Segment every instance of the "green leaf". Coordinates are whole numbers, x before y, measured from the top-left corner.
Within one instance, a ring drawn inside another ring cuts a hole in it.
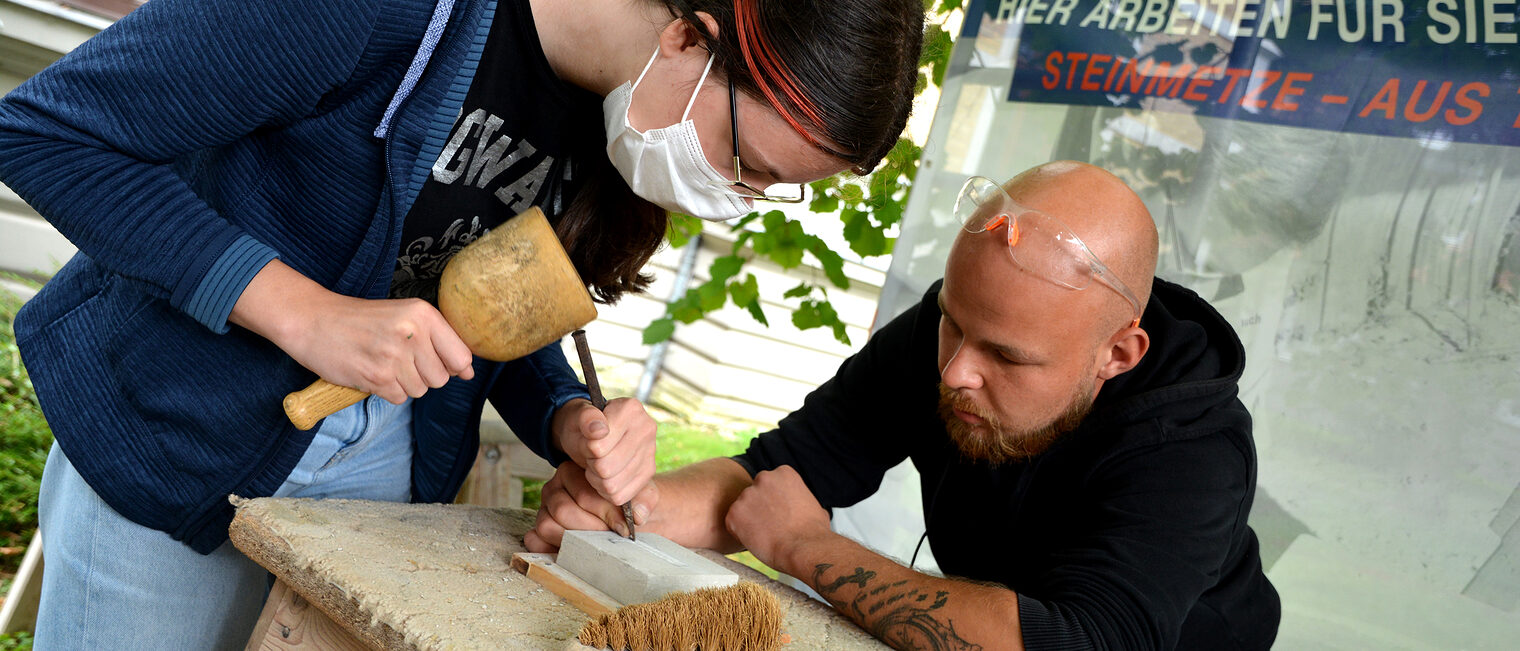
[[[846,345],[850,344],[846,326],[839,317],[837,313],[830,302],[826,301],[821,301],[818,305],[818,310],[821,323],[831,328],[835,338],[842,343]]]
[[[672,318],[667,316],[657,319],[649,324],[643,331],[642,338],[643,344],[648,345],[652,345],[670,339],[673,335],[675,324]]]
[[[756,277],[752,274],[748,274],[745,280],[730,283],[728,287],[730,295],[735,305],[747,307],[758,301],[759,295],[758,283]]]
[[[851,341],[847,333],[846,325],[842,322],[836,320],[831,326],[835,339],[846,345],[850,345]]]
[[[907,138],[900,138],[889,152],[887,158],[898,165],[905,167],[915,167],[922,156],[922,148]]]
[[[943,78],[947,67],[953,40],[949,32],[937,24],[926,29],[921,52],[921,65],[926,64],[930,69],[933,83],[937,86],[943,86]]]
[[[804,282],[786,291],[783,295],[784,298],[796,298],[809,295],[812,291],[812,286],[805,282]]]
[[[901,221],[904,207],[902,203],[895,201],[887,201],[881,206],[873,211],[872,215],[876,222],[880,224],[883,228],[889,227]]]
[[[702,220],[682,214],[671,213],[668,223],[666,237],[673,247],[679,248],[685,246],[693,236],[700,233],[702,229]]]
[[[790,245],[783,247],[779,247],[771,252],[769,257],[780,266],[784,269],[790,269],[799,266],[802,262],[804,251],[802,247],[794,245]]]
[[[830,194],[820,192],[816,194],[810,203],[809,207],[812,212],[817,213],[831,213],[838,210],[840,203],[839,198]]]
[[[737,237],[731,251],[735,254],[742,249],[756,234],[754,231],[745,231]]]
[[[815,300],[809,300],[803,302],[793,314],[792,319],[794,325],[801,330],[805,330],[822,326],[822,319]]]
[[[727,255],[715,259],[711,265],[709,271],[712,280],[720,282],[725,281],[737,274],[743,266],[745,262],[742,257],[735,255]]]
[[[727,293],[725,284],[721,281],[709,281],[698,288],[699,303],[700,309],[704,312],[711,312],[722,308],[727,300]]]
[[[868,257],[885,255],[889,250],[887,239],[879,229],[867,229],[862,232],[861,237],[851,242],[851,249],[863,257]]]
[[[886,203],[895,202],[894,197],[902,187],[899,183],[900,174],[893,174],[899,170],[884,168],[871,176],[868,186],[869,196],[866,202],[873,210]]]
[[[837,188],[840,184],[842,175],[838,174],[810,183],[809,186],[815,193],[822,193],[829,189]]]
[[[774,211],[765,215],[766,231],[751,238],[753,249],[757,254],[764,255],[785,269],[793,268],[801,264],[805,250],[803,242],[808,237],[800,223],[789,220],[779,211]]]
[[[827,276],[834,285],[843,289],[849,289],[850,282],[843,269],[844,263],[842,256],[830,249],[820,240],[816,246],[809,249],[819,261]]]
[[[752,317],[761,324],[769,328],[769,323],[762,309],[759,301],[756,301],[746,306],[746,308]]]
[[[701,318],[704,312],[699,305],[699,299],[697,290],[689,290],[684,297],[670,304],[669,309],[669,315],[680,322],[690,324]]]
[[[841,213],[841,220],[844,224],[843,235],[850,244],[852,249],[855,249],[855,242],[861,238],[864,232],[872,227],[867,213],[861,210],[847,209]]]
[[[840,196],[842,200],[848,204],[852,204],[857,203],[863,200],[865,196],[864,190],[858,185],[851,183],[841,185],[840,192]]]

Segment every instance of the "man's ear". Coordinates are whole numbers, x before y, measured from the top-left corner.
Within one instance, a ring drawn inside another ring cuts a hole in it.
[[[683,18],[675,18],[660,33],[660,49],[667,54],[678,54],[692,47],[705,47],[707,37]],[[708,12],[695,12],[696,16],[703,24],[712,37],[716,38],[719,32],[717,21]]]
[[[1100,349],[1099,367],[1096,377],[1100,380],[1109,380],[1130,370],[1139,364],[1149,348],[1149,336],[1145,330],[1137,326],[1130,326],[1111,336],[1105,349]]]

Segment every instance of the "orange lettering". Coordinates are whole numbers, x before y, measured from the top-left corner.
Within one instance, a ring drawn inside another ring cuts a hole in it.
[[[1207,95],[1195,92],[1199,86],[1206,88],[1214,83],[1214,79],[1210,78],[1213,75],[1219,74],[1221,70],[1218,66],[1202,66],[1197,70],[1195,75],[1183,93],[1183,98],[1190,101],[1201,102],[1208,100]]]
[[[1470,97],[1470,92],[1477,92],[1479,96],[1485,98],[1489,96],[1490,90],[1487,84],[1482,82],[1470,82],[1459,89],[1454,98],[1456,104],[1469,110],[1468,116],[1457,117],[1455,109],[1448,109],[1445,113],[1445,118],[1448,123],[1457,126],[1463,126],[1476,121],[1483,111],[1482,103]]]
[[[1241,105],[1260,109],[1267,106],[1266,100],[1258,99],[1261,94],[1278,81],[1282,74],[1277,71],[1265,71],[1257,74],[1264,75],[1265,82],[1253,88],[1248,87],[1246,95],[1242,98]]]
[[[1158,82],[1156,89],[1156,95],[1166,95],[1175,98],[1183,88],[1187,81],[1190,72],[1191,64],[1185,63],[1178,67],[1176,73],[1168,76],[1162,81]]]
[[[1166,62],[1161,62],[1155,65],[1155,69],[1146,86],[1144,93],[1148,95],[1152,95],[1157,85],[1162,79],[1170,76],[1170,63]]]
[[[1086,70],[1082,78],[1080,88],[1084,91],[1093,91],[1100,90],[1100,85],[1091,79],[1095,72],[1101,76],[1104,71],[1099,65],[1106,62],[1114,58],[1110,55],[1106,54],[1093,54],[1090,59]]]
[[[1436,115],[1452,85],[1450,81],[1442,83],[1436,96],[1432,101],[1428,111],[1420,112],[1416,110],[1419,99],[1427,83],[1425,80],[1419,80],[1416,84],[1409,99],[1404,108],[1404,117],[1411,122],[1422,122],[1427,121]]]
[[[1042,76],[1041,81],[1042,86],[1047,90],[1053,90],[1059,82],[1060,75],[1058,67],[1062,60],[1061,52],[1057,51],[1052,51],[1047,57],[1045,63],[1046,75]]]
[[[1288,102],[1288,97],[1302,96],[1305,92],[1304,87],[1292,85],[1297,81],[1306,82],[1313,79],[1312,73],[1290,72],[1286,76],[1271,106],[1273,110],[1284,111],[1296,111],[1299,107],[1297,102]]]
[[[1068,69],[1068,76],[1065,88],[1072,89],[1073,82],[1078,64],[1082,61],[1087,59],[1089,54],[1081,52],[1073,52],[1066,55],[1069,62]]]
[[[1358,118],[1366,118],[1375,110],[1383,111],[1386,119],[1394,120],[1396,116],[1399,81],[1396,77],[1387,81],[1370,102],[1358,114]]]
[[[1227,68],[1224,73],[1230,78],[1218,99],[1218,103],[1226,103],[1233,94],[1234,89],[1240,79],[1251,73],[1249,69],[1235,68]]]
[[[1126,78],[1130,78],[1130,87],[1128,92],[1131,94],[1136,94],[1140,93],[1142,87],[1152,67],[1152,62],[1147,60],[1144,67],[1137,72],[1137,60],[1131,59],[1122,74],[1119,76],[1116,88],[1122,92],[1124,87]]]

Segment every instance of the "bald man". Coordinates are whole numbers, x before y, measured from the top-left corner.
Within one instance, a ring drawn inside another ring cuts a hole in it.
[[[736,457],[711,460],[658,476],[645,527],[687,545],[731,551],[746,547],[765,564],[802,580],[871,633],[899,649],[1267,649],[1274,639],[1280,614],[1278,597],[1263,573],[1256,537],[1247,524],[1257,476],[1250,416],[1235,395],[1244,360],[1240,340],[1223,318],[1196,294],[1156,278],[1157,232],[1141,200],[1113,175],[1086,164],[1058,161],[1032,169],[1000,186],[984,179],[969,182],[956,209],[963,226],[952,247],[944,277],[916,305],[884,327],[798,410]],[[922,477],[926,535],[943,571],[969,580],[939,578],[912,570],[831,531],[826,508],[851,505],[875,492],[886,470],[910,458]],[[564,529],[622,527],[619,511],[588,486],[582,470],[567,463],[544,488],[544,508],[526,542],[539,552],[557,547]]]

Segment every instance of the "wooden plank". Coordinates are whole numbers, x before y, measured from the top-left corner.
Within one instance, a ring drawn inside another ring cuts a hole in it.
[[[623,606],[619,602],[558,565],[556,561],[557,554],[529,553],[513,553],[511,560],[511,566],[589,615],[595,618],[612,612]]]
[[[522,508],[523,479],[547,480],[552,477],[555,469],[521,442],[505,423],[493,414],[483,418],[480,427],[480,446],[477,457],[456,498],[454,503],[499,508]]]
[[[43,569],[43,549],[40,531],[35,533],[28,546],[21,564],[9,590],[5,595],[3,608],[0,608],[0,634],[7,634],[19,631],[30,631],[34,629],[39,606]]]
[[[494,508],[511,507],[521,508],[520,488],[518,490],[518,500],[515,504],[511,502],[511,488],[513,484],[520,486],[520,482],[511,476],[510,461],[504,453],[505,444],[484,443],[480,446],[474,465],[467,476],[455,501],[460,504],[469,504]]]
[[[324,651],[367,651],[371,649],[334,621],[321,610],[312,606],[282,580],[277,580],[271,591],[245,651],[270,651],[293,650]]]

